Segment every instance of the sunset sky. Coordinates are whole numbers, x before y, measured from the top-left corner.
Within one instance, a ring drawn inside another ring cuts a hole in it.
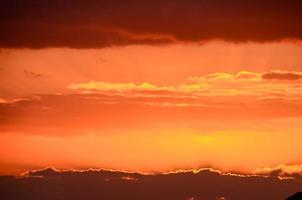
[[[107,169],[148,173],[161,173],[179,170],[194,170],[210,168],[222,171],[249,174],[268,174],[277,168],[281,171],[280,176],[302,175],[302,155],[301,150],[302,132],[302,2],[297,0],[288,1],[276,0],[232,1],[214,0],[208,1],[186,0],[162,1],[152,0],[90,1],[74,0],[33,1],[1,0],[0,17],[0,175],[18,175],[24,172],[49,167],[60,169]]]

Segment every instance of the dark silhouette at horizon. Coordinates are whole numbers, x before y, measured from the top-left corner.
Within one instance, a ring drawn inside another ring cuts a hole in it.
[[[302,192],[298,192],[293,195],[287,198],[286,200],[302,200]]]
[[[202,199],[215,200],[219,199],[232,200],[283,200],[301,189],[301,180],[282,180],[275,177],[249,176],[244,176],[225,174],[210,170],[202,170],[196,173],[190,172],[182,172],[165,174],[145,175],[137,173],[133,173],[101,170],[97,171],[90,170],[86,171],[58,171],[51,168],[37,171],[29,172],[27,176],[22,177],[4,176],[0,178],[0,199],[19,200],[23,199],[32,200],[60,200],[74,200],[87,199],[91,200],[102,199],[110,200],[120,199],[169,200],[183,200],[192,199],[197,200]]]

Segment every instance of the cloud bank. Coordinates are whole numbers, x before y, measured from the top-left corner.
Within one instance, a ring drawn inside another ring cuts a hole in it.
[[[48,169],[29,172],[27,177],[20,178],[8,177],[0,177],[0,190],[1,196],[11,200],[22,199],[71,199],[75,200],[80,199],[144,199],[148,200],[159,199],[183,200],[190,199],[205,199],[214,200],[218,199],[235,200],[239,200],[243,199],[250,200],[269,200],[284,199],[294,193],[301,189],[301,182],[294,180],[283,180],[273,177],[252,176],[224,174],[218,171],[206,169],[194,173],[189,171],[184,172],[150,175],[143,175],[143,174],[103,170],[99,171],[90,170],[86,171],[58,171],[50,168]]]
[[[198,42],[216,39],[237,42],[253,41],[258,42],[268,42],[289,39],[302,40],[302,28],[300,24],[302,3],[296,0],[285,1],[279,0],[229,1],[222,0],[204,1],[195,0],[185,1],[180,0],[172,1],[146,0],[140,1],[132,0],[114,1],[96,0],[90,1],[78,0],[74,1],[66,0],[55,0],[50,2],[45,0],[38,1],[24,0],[3,0],[0,7],[1,19],[0,47],[9,48],[33,48],[56,47],[89,48],[98,48],[118,45],[141,44],[164,44],[178,42]]]

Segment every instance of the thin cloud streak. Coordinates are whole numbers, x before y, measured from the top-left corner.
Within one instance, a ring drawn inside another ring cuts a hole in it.
[[[114,83],[98,81],[92,81],[85,83],[72,83],[67,87],[72,90],[78,90],[85,93],[101,92],[121,93],[125,94],[145,91],[153,92],[160,91],[164,91],[178,94],[191,95],[196,97],[201,96],[238,96],[243,95],[258,96],[262,98],[269,96],[271,97],[275,95],[278,98],[282,97],[294,98],[302,94],[302,82],[298,80],[302,77],[301,72],[279,72],[277,71],[260,73],[247,71],[241,71],[237,73],[226,73],[218,72],[199,77],[189,77],[185,83],[175,86],[159,86],[145,82],[140,84],[130,83]]]

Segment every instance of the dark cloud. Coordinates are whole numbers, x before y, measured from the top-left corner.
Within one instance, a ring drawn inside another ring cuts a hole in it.
[[[272,170],[269,174],[269,175],[279,177],[285,177],[292,178],[301,179],[302,181],[302,172],[288,172],[284,171],[281,169],[276,169]]]
[[[65,171],[59,172],[52,169],[46,169],[33,172],[29,172],[28,176],[23,178],[5,177],[0,177],[0,193],[3,199],[17,200],[18,199],[29,199],[33,200],[40,199],[62,199],[69,200],[88,199],[92,200],[97,199],[129,199],[133,200],[138,199],[151,200],[169,200],[204,199],[215,200],[219,197],[223,197],[227,200],[269,200],[284,199],[294,193],[301,189],[301,182],[294,180],[281,180],[277,178],[266,178],[259,176],[248,176],[228,175],[218,172],[210,170],[202,170],[196,173],[190,172],[150,175],[144,175],[136,173],[132,173],[108,171]]]
[[[301,73],[289,72],[272,72],[268,73],[264,73],[262,76],[263,79],[276,80],[297,80],[302,79],[302,75]]]
[[[268,168],[258,169],[257,168],[256,173],[260,175],[264,175],[272,177],[292,178],[302,180],[302,165],[282,165],[272,168]]]
[[[113,1],[97,0],[86,1],[82,0],[55,0],[51,1],[43,0],[38,1],[30,0],[1,0],[0,13],[0,46],[11,48],[27,47],[32,48],[55,47],[95,48],[116,45],[141,44],[155,44],[170,43],[176,40],[193,42],[216,39],[238,42],[254,41],[261,42],[275,41],[285,39],[302,39],[301,12],[302,2],[298,0],[271,0],[263,1],[259,0],[247,1],[236,0],[232,1],[220,0],[203,1],[197,0],[177,0],[171,1],[149,0],[117,0]]]

